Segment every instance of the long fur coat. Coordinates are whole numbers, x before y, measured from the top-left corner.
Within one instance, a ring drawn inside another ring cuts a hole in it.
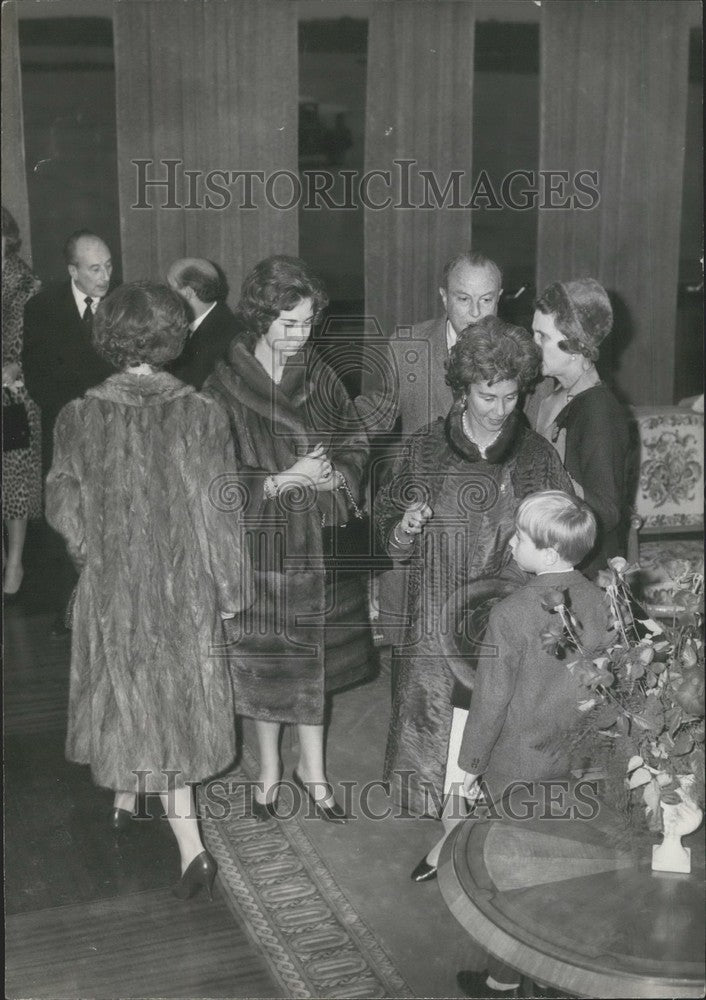
[[[167,374],[125,374],[114,375],[62,409],[56,424],[54,460],[47,482],[47,519],[65,538],[74,561],[82,567],[74,608],[67,751],[69,760],[90,765],[96,783],[119,791],[136,789],[135,770],[149,771],[145,790],[164,790],[164,770],[176,771],[176,784],[206,778],[227,766],[235,756],[234,708],[220,613],[238,613],[252,601],[252,572],[242,544],[240,518],[221,501],[221,486],[237,472],[228,421],[220,406]]]
[[[238,712],[267,721],[312,724],[323,722],[325,692],[348,686],[368,676],[373,662],[363,577],[336,572],[333,581],[325,575],[322,557],[322,522],[344,524],[354,515],[342,491],[321,494],[309,488],[267,501],[263,489],[266,477],[289,468],[320,441],[336,470],[342,473],[357,503],[368,454],[368,437],[341,381],[309,345],[287,361],[280,385],[275,384],[252,354],[238,341],[232,342],[227,362],[219,362],[204,388],[223,404],[229,414],[242,481],[244,523],[251,547],[257,596],[251,609],[227,625]]]
[[[473,581],[500,576],[519,585],[525,579],[512,560],[508,543],[514,531],[514,514],[523,497],[541,489],[563,489],[573,493],[571,482],[552,446],[528,427],[523,414],[515,410],[484,458],[462,430],[462,407],[456,402],[447,416],[412,435],[388,485],[379,492],[375,506],[376,520],[383,539],[387,540],[408,505],[423,498],[434,511],[411,552],[406,609],[410,623],[402,645],[394,650],[398,674],[385,760],[385,779],[391,781],[399,803],[421,815],[437,815],[441,801],[451,725],[454,678],[446,662],[439,631],[455,629],[449,610],[458,591]]]

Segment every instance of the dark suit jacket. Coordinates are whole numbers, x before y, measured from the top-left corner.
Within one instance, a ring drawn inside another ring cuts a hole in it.
[[[54,421],[65,404],[83,395],[88,389],[100,383],[114,372],[114,368],[99,356],[92,345],[90,334],[80,316],[72,293],[70,280],[62,284],[48,287],[27,302],[24,315],[24,337],[22,359],[24,379],[28,393],[41,410],[45,457],[50,457]]]
[[[446,338],[446,316],[416,324],[412,327],[411,339],[396,337],[393,343],[399,381],[399,410],[402,433],[405,437],[419,429],[427,426],[440,417],[445,417],[453,404],[453,392],[446,383],[446,366],[449,356]],[[409,374],[414,376],[413,381],[408,378]]]
[[[196,330],[187,340],[181,355],[169,367],[169,371],[176,377],[200,391],[207,377],[213,372],[216,360],[225,357],[230,342],[241,328],[232,312],[225,303],[218,302]]]
[[[365,424],[369,435],[390,433],[393,429],[403,438],[445,416],[453,404],[453,395],[445,380],[449,353],[446,340],[446,316],[417,324],[396,334],[388,340],[370,341],[365,345],[365,360],[361,383],[361,393],[355,400],[355,406]]]

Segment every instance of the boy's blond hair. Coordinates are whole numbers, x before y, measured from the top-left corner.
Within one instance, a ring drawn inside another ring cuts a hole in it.
[[[547,490],[528,495],[520,504],[515,517],[516,527],[527,535],[539,549],[553,548],[563,560],[575,566],[589,553],[595,544],[597,533],[597,523],[593,513],[586,503],[576,497],[559,490]]]

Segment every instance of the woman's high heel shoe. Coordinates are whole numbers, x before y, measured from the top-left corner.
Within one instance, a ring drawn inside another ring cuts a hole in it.
[[[273,802],[261,803],[253,796],[251,802],[251,815],[259,822],[265,822],[272,818],[278,818],[276,807],[277,805],[276,800]]]
[[[213,900],[212,888],[217,870],[217,865],[214,859],[207,850],[204,850],[190,863],[182,876],[180,882],[172,889],[173,893],[178,899],[186,900],[194,896],[202,886],[206,889],[210,900]]]
[[[130,811],[117,807],[111,810],[109,817],[109,826],[112,832],[116,834],[123,833],[128,830],[132,814]]]
[[[329,822],[337,824],[344,824],[351,818],[338,804],[334,797],[332,806],[325,805],[321,802],[316,800],[298,774],[296,770],[293,773],[293,781],[300,789],[306,793],[313,804],[317,815],[322,819]]]
[[[437,878],[437,866],[428,863],[425,856],[414,869],[411,874],[411,880],[418,883],[431,880]]]

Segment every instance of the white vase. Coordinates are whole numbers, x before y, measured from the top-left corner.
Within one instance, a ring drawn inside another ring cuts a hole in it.
[[[677,793],[682,801],[674,804],[660,803],[663,814],[664,833],[662,844],[653,846],[652,855],[652,870],[670,872],[687,873],[691,871],[691,849],[682,845],[681,838],[695,831],[699,826],[703,817],[703,811],[690,797],[688,793],[693,783],[694,775],[689,775],[679,779],[681,787]]]

